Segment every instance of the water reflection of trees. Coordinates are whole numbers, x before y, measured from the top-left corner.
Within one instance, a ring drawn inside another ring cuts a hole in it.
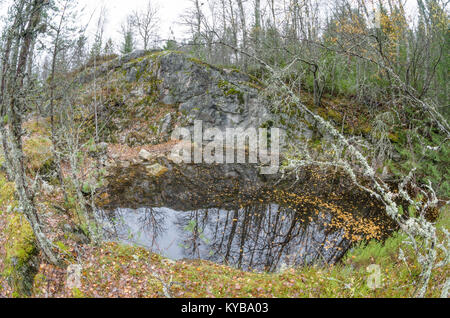
[[[343,232],[331,230],[325,225],[331,222],[331,214],[324,212],[319,214],[308,211],[297,211],[274,204],[263,204],[259,203],[242,208],[231,209],[227,211],[219,209],[209,209],[186,212],[177,212],[168,209],[154,208],[148,208],[137,210],[120,209],[108,216],[113,224],[113,235],[127,241],[133,240],[125,237],[130,230],[135,236],[138,231],[145,236],[145,245],[153,250],[164,254],[159,245],[159,238],[168,231],[176,231],[177,243],[181,248],[181,257],[188,259],[204,259],[237,267],[246,270],[250,269],[272,271],[284,266],[296,266],[318,262],[333,263],[340,259],[349,247],[349,242],[343,238]],[[135,238],[134,242],[139,242],[139,236]],[[132,218],[129,213],[135,213]]]
[[[138,245],[141,237],[145,235],[145,246],[152,249],[157,248],[159,251],[158,241],[161,235],[168,230],[165,220],[166,220],[166,215],[163,210],[156,208],[149,207],[137,210],[123,209],[118,209],[113,212],[100,211],[102,219],[107,221],[107,226],[104,226],[105,236],[109,238],[117,238]]]
[[[333,263],[341,257],[349,245],[343,238],[343,233],[329,230],[325,225],[331,216],[313,217],[309,214],[298,212],[273,204],[258,204],[243,208],[227,211],[216,209],[203,210],[181,213],[177,217],[176,223],[184,245],[188,247],[185,251],[185,258],[201,258],[238,267],[244,269],[254,269],[272,271],[284,264],[285,266],[308,264],[315,262]],[[193,231],[186,231],[186,225],[193,222],[195,226]]]

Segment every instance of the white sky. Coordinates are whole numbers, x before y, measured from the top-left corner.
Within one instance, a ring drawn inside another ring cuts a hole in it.
[[[113,38],[116,43],[121,41],[119,33],[121,24],[125,21],[127,15],[136,9],[145,8],[149,0],[78,0],[81,7],[85,7],[84,18],[86,24],[94,9],[96,14],[91,22],[91,27],[88,33],[90,39],[95,34],[95,27],[98,15],[102,7],[107,7],[108,18],[105,30],[105,38]],[[170,31],[172,29],[177,40],[184,39],[184,27],[178,23],[182,14],[186,12],[187,8],[192,7],[192,3],[188,0],[151,0],[152,5],[159,7],[159,13],[160,21],[159,34],[162,39],[169,39],[171,34]],[[413,10],[416,6],[417,0],[403,0],[408,12],[412,12],[410,18],[413,18]],[[207,0],[201,2],[206,6]],[[254,0],[247,0],[246,3],[250,3]],[[324,0],[326,4],[326,1],[334,1],[335,0]]]
[[[95,13],[90,23],[87,34],[88,38],[92,39],[95,33],[97,19],[102,7],[107,8],[107,22],[105,28],[105,42],[108,38],[112,38],[117,45],[121,41],[120,32],[120,26],[125,20],[128,14],[137,9],[144,9],[149,0],[78,0],[80,8],[85,8],[83,15],[80,19],[80,26],[87,23],[93,12]],[[187,8],[192,7],[192,3],[188,0],[151,0],[152,5],[159,7],[159,15],[160,21],[159,30],[159,34],[162,39],[167,39],[171,38],[171,31],[172,29],[177,40],[181,40],[185,37],[184,26],[179,24],[180,16],[186,12]],[[412,9],[416,6],[417,0],[404,0],[409,12],[411,12],[411,18],[415,17]],[[5,14],[8,3],[12,0],[0,0],[0,15]],[[253,0],[246,0],[247,4],[253,2]],[[207,0],[201,2],[206,6]],[[335,0],[322,0],[326,2]]]
[[[86,24],[93,11],[95,14],[90,24],[89,35],[95,32],[95,28],[99,12],[100,12],[102,7],[107,7],[107,21],[105,29],[105,37],[116,39],[119,37],[120,26],[125,20],[128,14],[130,14],[134,9],[146,8],[148,0],[79,0],[80,7],[84,7],[85,9],[84,16]],[[177,22],[180,16],[185,12],[189,5],[189,1],[185,0],[152,0],[152,5],[159,7],[160,26],[159,29],[160,36],[164,39],[168,39],[170,35],[170,29],[172,28],[177,39],[183,36],[183,26],[179,25]]]

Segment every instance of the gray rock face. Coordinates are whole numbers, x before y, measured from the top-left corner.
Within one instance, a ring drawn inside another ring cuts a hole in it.
[[[157,92],[148,90],[148,94],[157,93],[160,103],[170,105],[176,105],[184,120],[187,125],[193,124],[195,120],[202,120],[205,128],[216,127],[221,129],[238,127],[246,129],[251,127],[258,128],[265,123],[271,120],[271,115],[268,110],[267,103],[260,98],[258,89],[252,86],[251,80],[247,75],[234,71],[228,71],[211,66],[191,58],[181,53],[163,53],[145,56],[140,59],[129,62],[123,66],[126,72],[126,80],[130,82],[143,82],[151,80],[157,82]],[[162,130],[167,133],[172,119],[168,117],[163,120]]]
[[[170,113],[163,118],[160,124],[160,126],[158,130],[158,134],[161,135],[170,134],[172,131],[174,123],[174,119],[175,115],[176,114]]]
[[[259,90],[249,86],[250,79],[245,75],[234,72],[229,74],[220,70],[190,62],[185,64],[186,60],[179,56],[175,55],[171,55],[162,61],[161,68],[163,72],[172,75],[163,83],[169,87],[178,87],[179,91],[171,94],[169,89],[169,94],[178,99],[177,101],[180,105],[180,112],[188,112],[193,118],[203,120],[205,126],[215,126],[220,128],[237,127],[247,128],[251,127],[258,128],[263,124],[271,119],[266,103],[259,96]],[[188,67],[188,74],[183,71],[174,71],[183,65]]]
[[[192,132],[195,121],[202,121],[203,129],[217,128],[223,132],[228,128],[255,129],[272,127],[276,121],[269,109],[269,102],[261,93],[257,80],[236,70],[223,69],[202,62],[183,53],[166,51],[153,52],[137,51],[88,69],[79,74],[77,80],[81,84],[87,84],[95,79],[104,86],[113,88],[113,98],[100,107],[100,121],[105,120],[105,124],[111,133],[108,142],[127,144],[131,146],[162,143],[167,141],[176,127],[190,128]]]

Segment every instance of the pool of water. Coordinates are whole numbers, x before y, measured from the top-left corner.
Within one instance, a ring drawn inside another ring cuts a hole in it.
[[[105,239],[145,247],[153,252],[174,260],[201,259],[246,270],[265,271],[275,271],[285,267],[324,263],[332,264],[338,262],[352,245],[348,229],[340,228],[335,224],[349,222],[352,215],[357,219],[369,216],[373,210],[354,208],[356,200],[347,206],[345,197],[341,202],[327,202],[327,196],[313,190],[324,188],[310,182],[301,187],[276,185],[269,180],[259,180],[255,171],[239,168],[233,170],[229,168],[170,167],[168,174],[161,178],[148,178],[135,167],[131,167],[126,171],[121,171],[109,190],[111,201],[96,212],[103,226]],[[344,217],[335,215],[341,208],[349,211]],[[362,207],[369,206],[366,197],[360,197]]]
[[[121,208],[111,211],[98,211],[98,215],[101,217],[106,238],[144,247],[156,253],[173,260],[191,259],[201,259],[232,266],[246,270],[255,270],[274,271],[280,268],[321,262],[332,263],[340,259],[350,244],[344,239],[343,231],[328,231],[324,225],[330,222],[331,215],[323,213],[313,218],[303,216],[299,212],[273,204],[259,204],[244,208],[238,208],[234,210],[211,209],[191,211],[177,211],[166,207],[156,208],[125,209]]]

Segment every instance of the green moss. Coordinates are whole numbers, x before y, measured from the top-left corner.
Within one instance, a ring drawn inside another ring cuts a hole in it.
[[[47,120],[40,118],[38,119],[34,119],[29,121],[24,124],[24,129],[30,134],[36,134],[36,135],[49,137],[51,135],[50,126]]]
[[[2,274],[8,281],[9,285],[13,288],[15,297],[29,296],[33,283],[34,275],[36,272],[35,260],[37,252],[34,233],[28,221],[22,214],[16,213],[10,213],[16,209],[18,204],[15,198],[15,188],[14,183],[8,182],[3,174],[0,174],[0,213],[8,213],[6,216],[6,225],[4,232],[6,238],[5,251],[5,265]]]
[[[220,80],[218,83],[218,87],[222,89],[223,89],[227,88],[230,84],[229,82],[224,80]]]
[[[72,290],[72,294],[73,298],[86,298],[85,294],[77,288],[75,288]]]
[[[5,267],[3,274],[7,279],[10,285],[13,289],[17,297],[29,296],[33,285],[34,277],[37,271],[35,258],[37,254],[37,250],[34,233],[29,223],[23,215],[17,214],[15,213],[8,216],[7,221],[7,226],[5,230],[5,233],[7,237]]]
[[[242,105],[245,103],[245,99],[244,94],[242,91],[238,90],[236,86],[226,81],[222,80],[218,82],[218,87],[223,90],[225,96],[229,97],[230,96],[236,96],[240,104]]]
[[[37,273],[34,278],[33,289],[34,293],[33,291],[33,295],[41,289],[45,288],[45,286],[47,282],[47,278],[44,274],[40,273]]]
[[[309,146],[316,151],[320,153],[324,151],[324,147],[322,139],[316,138],[311,139],[313,140],[308,141]]]
[[[322,108],[322,107],[318,109],[317,113],[324,119],[328,121],[329,120],[331,120],[338,124],[342,123],[343,119],[343,116],[338,112],[332,109]]]
[[[141,297],[160,297],[162,292],[162,284],[147,271],[150,262],[154,271],[162,272],[162,280],[178,282],[171,287],[171,294],[176,297],[191,298],[215,297],[220,298],[265,298],[269,297],[288,298],[311,297],[316,298],[342,298],[377,297],[383,298],[412,297],[415,288],[414,282],[419,272],[414,263],[405,263],[398,260],[398,245],[402,240],[396,236],[389,244],[370,247],[366,252],[362,250],[368,248],[361,245],[361,249],[355,249],[355,254],[350,255],[349,260],[334,266],[310,266],[299,268],[289,268],[278,273],[243,272],[237,269],[200,260],[180,261],[169,264],[161,257],[140,248],[111,243],[106,243],[96,250],[95,258],[98,263],[87,265],[84,271],[82,296],[87,297],[110,297],[111,286],[120,286],[124,277],[139,277],[139,279],[131,279],[128,286],[133,292]],[[380,266],[381,286],[376,289],[371,289],[368,283],[372,274],[365,264],[376,264]],[[439,297],[441,291],[440,284],[445,282],[445,275],[434,280],[426,297]],[[105,268],[112,278],[106,282],[103,278]],[[119,296],[127,297],[127,292]],[[387,263],[382,259],[391,259]]]
[[[338,112],[332,109],[329,109],[328,112],[329,119],[330,118],[339,123],[342,122],[343,118],[343,116]]]
[[[274,122],[270,120],[268,121],[267,121],[260,126],[260,128],[264,129],[268,129],[269,130],[274,126]]]
[[[62,241],[58,241],[54,243],[60,250],[63,254],[67,255],[69,254],[69,250],[70,250],[68,246],[66,246]]]
[[[24,152],[31,170],[37,172],[50,167],[54,160],[52,149],[52,143],[49,138],[40,136],[36,136],[25,140],[23,148],[24,148]]]
[[[0,215],[8,209],[11,210],[17,207],[17,202],[14,197],[15,191],[15,187],[14,183],[10,182],[8,182],[3,174],[0,174],[0,207],[2,207],[1,211],[0,209]]]
[[[400,141],[400,138],[398,134],[394,133],[390,133],[388,137],[389,137],[389,138],[392,142],[397,143]]]
[[[262,84],[257,83],[259,84],[257,84],[253,82],[243,82],[242,84],[247,86],[258,90],[262,90],[263,89]]]
[[[213,66],[199,59],[194,57],[190,57],[189,60],[189,61],[194,62],[194,63],[207,68],[213,68]]]
[[[362,124],[361,130],[360,128],[362,134],[367,135],[371,134],[371,133],[373,129],[373,127],[371,125],[367,124],[363,125]]]

